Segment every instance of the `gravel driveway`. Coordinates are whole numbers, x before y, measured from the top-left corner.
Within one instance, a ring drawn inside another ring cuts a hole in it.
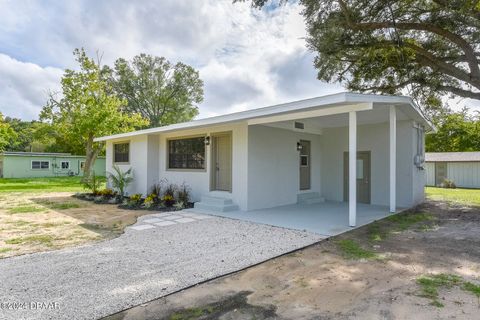
[[[229,273],[319,241],[322,237],[317,234],[275,227],[238,220],[187,213],[157,214],[141,217],[135,226],[126,229],[125,233],[116,239],[77,248],[21,256],[0,260],[0,319],[96,319],[154,299],[205,280]]]

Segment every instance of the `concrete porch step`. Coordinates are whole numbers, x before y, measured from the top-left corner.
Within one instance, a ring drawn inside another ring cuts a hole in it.
[[[205,195],[201,197],[201,201],[194,204],[194,208],[199,210],[208,211],[221,212],[225,212],[239,210],[239,207],[233,203],[232,199]]]
[[[200,202],[198,202],[194,204],[194,209],[196,209],[204,211],[223,212],[233,211],[240,210],[238,206],[233,204],[229,205],[221,205],[207,204]]]
[[[307,192],[309,193],[305,193],[297,194],[297,203],[300,204],[312,204],[321,203],[325,202],[325,199],[323,197],[322,198],[318,192]]]
[[[233,201],[231,199],[227,198],[220,197],[214,196],[203,195],[201,198],[201,203],[217,205],[229,205],[233,204]]]

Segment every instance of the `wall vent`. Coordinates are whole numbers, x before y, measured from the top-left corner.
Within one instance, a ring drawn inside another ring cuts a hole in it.
[[[294,126],[296,129],[302,129],[303,131],[304,127],[304,123],[300,122],[296,122],[295,121]]]

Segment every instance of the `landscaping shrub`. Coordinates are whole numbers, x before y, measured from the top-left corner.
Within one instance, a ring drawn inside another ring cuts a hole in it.
[[[128,200],[128,206],[133,207],[137,207],[141,205],[142,203],[142,195],[140,194],[134,194],[130,196]]]
[[[165,188],[164,194],[162,195],[166,196],[167,195],[172,197],[173,199],[175,196],[175,192],[176,194],[177,187],[176,185],[172,183],[168,183]]]
[[[145,198],[144,203],[144,207],[148,209],[149,209],[155,206],[158,202],[158,195],[154,193],[151,193],[150,195]]]
[[[150,188],[150,195],[156,195],[157,200],[159,197],[160,199],[162,187],[162,182],[161,182],[153,184]]]
[[[106,188],[104,189],[99,191],[98,194],[99,195],[100,195],[106,198],[110,198],[114,196],[115,196],[115,192],[111,189],[110,188]]]
[[[89,177],[84,177],[84,179],[82,181],[84,188],[90,190],[93,195],[97,195],[98,191],[102,184],[102,180],[97,177],[94,170],[93,172],[93,169]]]
[[[169,194],[165,194],[162,199],[163,202],[166,207],[171,207],[175,204],[175,200],[173,196]]]
[[[131,172],[131,168],[124,172],[116,165],[114,165],[113,168],[115,172],[115,174],[110,173],[109,171],[108,176],[108,177],[112,184],[113,188],[117,190],[120,197],[123,198],[125,194],[125,190],[129,184],[133,181],[133,177]]]
[[[189,187],[184,183],[178,188],[177,192],[177,196],[176,198],[177,200],[177,204],[180,206],[178,207],[185,208],[190,202],[191,192],[190,187]],[[181,203],[181,207],[180,205]]]
[[[455,189],[456,187],[456,185],[453,180],[445,179],[444,180],[441,185],[442,188]]]

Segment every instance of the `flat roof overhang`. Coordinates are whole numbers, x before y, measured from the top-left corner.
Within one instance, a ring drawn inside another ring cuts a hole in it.
[[[121,139],[142,135],[147,135],[164,133],[182,130],[246,121],[250,124],[255,124],[279,121],[299,119],[307,117],[314,117],[344,113],[355,111],[369,110],[376,106],[397,106],[412,119],[424,125],[427,129],[434,130],[434,126],[426,119],[418,107],[410,97],[402,96],[393,96],[353,93],[346,92],[297,101],[266,107],[197,120],[160,127],[153,128],[95,138],[96,142]]]

